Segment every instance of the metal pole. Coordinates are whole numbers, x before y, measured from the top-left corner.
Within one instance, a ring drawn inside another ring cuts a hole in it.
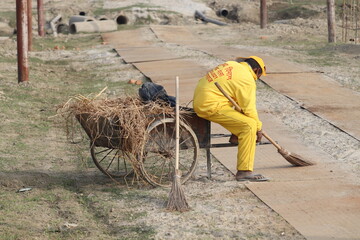
[[[18,69],[18,82],[24,82],[29,80],[29,75],[28,52],[28,26],[27,19],[28,21],[27,14],[27,0],[16,0],[16,7],[17,29],[17,47]]]
[[[327,0],[327,11],[328,29],[328,42],[330,43],[334,43],[336,42],[335,29],[335,0]]]
[[[28,24],[28,51],[32,51],[32,0],[28,0],[27,5]]]
[[[267,7],[266,0],[261,0],[260,7],[260,25],[261,29],[266,28],[267,22]]]
[[[45,36],[44,27],[44,13],[43,4],[43,0],[37,0],[37,4],[38,20],[38,32],[39,36],[43,37]]]

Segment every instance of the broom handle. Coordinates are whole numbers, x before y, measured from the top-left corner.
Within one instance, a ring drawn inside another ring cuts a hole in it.
[[[240,112],[242,112],[241,108],[239,106],[225,91],[219,84],[218,82],[215,82],[216,87],[220,90],[225,97],[234,105],[236,110]]]
[[[215,82],[216,87],[220,90],[225,97],[233,104],[236,110],[240,112],[242,111],[238,104],[231,98],[219,84],[218,82]],[[278,144],[263,131],[262,130],[262,135],[266,138],[267,138],[279,151],[282,147]]]
[[[267,133],[262,130],[262,135],[272,143],[278,150],[282,149],[282,147],[274,141],[271,137],[267,135]]]
[[[179,78],[177,75],[176,80],[176,111],[176,120],[175,118],[176,126],[176,143],[175,164],[175,170],[178,171],[179,169]]]

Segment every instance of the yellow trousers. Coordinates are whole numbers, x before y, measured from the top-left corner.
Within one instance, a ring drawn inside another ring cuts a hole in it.
[[[257,124],[255,120],[235,110],[231,106],[226,106],[219,111],[206,119],[217,123],[221,125],[232,133],[238,137],[239,145],[238,143],[237,164],[237,170],[242,170],[253,171],[254,165],[254,160],[255,156]]]

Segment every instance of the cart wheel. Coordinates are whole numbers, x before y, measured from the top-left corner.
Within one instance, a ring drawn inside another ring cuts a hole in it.
[[[170,186],[173,180],[173,176],[175,165],[176,141],[176,131],[175,120],[170,118],[158,120],[151,124],[147,129],[148,137],[143,148],[140,169],[143,176],[149,183],[155,186],[163,186],[167,187]],[[196,167],[199,148],[197,137],[191,128],[180,120],[179,127],[180,144],[179,149],[179,169],[182,171],[181,182],[184,183],[191,177]]]
[[[123,151],[119,149],[102,147],[97,146],[93,143],[91,146],[91,155],[94,162],[98,169],[103,172],[107,176],[115,178],[127,176],[133,172],[130,162],[129,157],[130,157],[128,152]]]

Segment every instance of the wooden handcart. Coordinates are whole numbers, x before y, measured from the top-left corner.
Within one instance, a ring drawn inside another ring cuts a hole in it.
[[[144,180],[155,186],[170,186],[173,179],[172,177],[174,169],[175,155],[175,119],[170,117],[163,116],[150,117],[149,124],[146,130],[144,146],[139,146],[138,153],[134,155],[124,146],[125,140],[121,133],[122,129],[115,119],[99,118],[94,119],[88,114],[81,114],[76,117],[87,134],[90,140],[90,151],[92,159],[99,170],[108,176],[113,178],[124,177],[134,172],[134,166]],[[182,173],[181,179],[183,183],[189,180],[195,170],[198,160],[199,148],[204,146],[201,141],[199,145],[198,135],[203,139],[203,134],[198,131],[195,134],[193,125],[194,120],[202,125],[199,120],[207,121],[199,118],[192,112],[183,117],[184,121],[180,121],[180,169]]]

